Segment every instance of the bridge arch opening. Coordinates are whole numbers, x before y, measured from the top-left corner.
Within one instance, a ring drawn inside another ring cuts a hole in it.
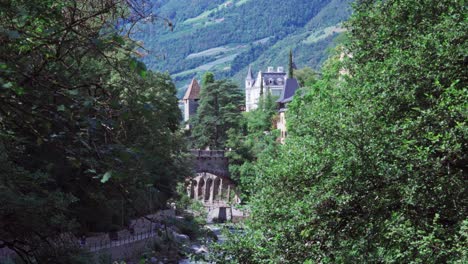
[[[200,178],[199,182],[198,180],[197,198],[201,200],[203,200],[205,191],[205,180],[202,178]]]
[[[241,202],[235,190],[235,183],[227,177],[218,175],[208,172],[201,172],[196,174],[193,178],[187,180],[187,183],[192,186],[187,186],[187,194],[194,199],[201,201],[205,206],[227,206],[231,201],[236,203]]]

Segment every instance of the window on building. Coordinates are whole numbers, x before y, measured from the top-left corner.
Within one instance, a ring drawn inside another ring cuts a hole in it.
[[[279,96],[277,97],[281,96],[281,90],[276,90],[278,89],[273,90],[272,88],[271,92],[272,96]]]

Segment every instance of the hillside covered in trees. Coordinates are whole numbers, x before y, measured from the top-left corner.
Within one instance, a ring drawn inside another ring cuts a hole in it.
[[[343,30],[340,23],[348,18],[351,12],[350,0],[293,0],[289,1],[277,0],[205,0],[181,1],[177,0],[156,0],[155,10],[161,18],[168,18],[174,26],[165,28],[154,24],[140,24],[134,38],[141,40],[145,47],[142,60],[152,69],[169,72],[180,88],[184,88],[191,78],[202,75],[207,70],[214,72],[217,78],[234,77],[239,80],[245,77],[247,65],[251,64],[256,68],[265,67],[269,65],[286,65],[289,49],[294,49],[296,64],[300,67],[308,66],[317,69],[328,56],[328,49],[333,46],[333,39]]]

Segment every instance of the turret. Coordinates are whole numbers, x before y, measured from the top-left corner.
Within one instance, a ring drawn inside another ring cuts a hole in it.
[[[254,80],[251,67],[250,65],[249,67],[246,79],[245,80],[245,85],[246,89],[252,87],[254,83]]]
[[[200,92],[200,87],[196,79],[193,79],[188,87],[186,92],[183,98],[184,106],[184,121],[187,122],[196,112],[197,111]]]

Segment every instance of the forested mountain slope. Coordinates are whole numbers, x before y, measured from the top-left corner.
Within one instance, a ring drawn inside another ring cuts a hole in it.
[[[340,23],[349,17],[351,0],[292,0],[288,1],[272,0],[196,0],[188,1],[170,0],[157,0],[155,4],[155,12],[158,16],[170,19],[174,25],[173,32],[168,27],[164,28],[157,23],[140,24],[136,37],[142,41],[147,51],[142,60],[153,70],[169,71],[181,89],[192,78],[208,70],[213,71],[219,77],[235,77],[240,81],[248,65],[252,64],[255,69],[264,68],[269,65],[285,65],[287,61],[287,52],[292,48],[295,54],[296,64],[300,67],[307,66],[318,68],[320,64],[327,56],[327,49],[333,44],[333,40],[341,30]]]

